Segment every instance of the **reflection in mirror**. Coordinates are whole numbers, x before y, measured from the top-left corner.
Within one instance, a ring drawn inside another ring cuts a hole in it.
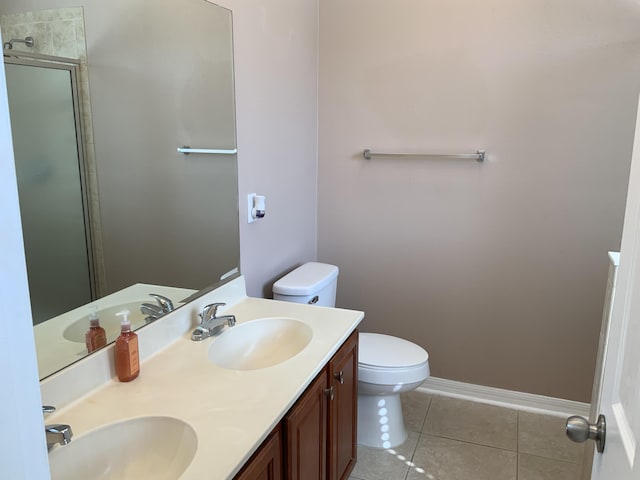
[[[119,319],[114,315],[123,310],[129,310],[132,329],[137,329],[155,320],[148,315],[141,313],[141,305],[155,301],[149,296],[149,292],[160,294],[169,298],[183,299],[194,293],[194,290],[143,284],[135,284],[91,303],[71,310],[47,321],[34,326],[34,333],[39,371],[41,376],[48,375],[87,355],[86,334],[89,328],[89,318],[93,313],[99,319],[99,323],[106,333],[106,345],[114,341],[120,333]],[[175,308],[179,307],[181,303],[175,302]]]
[[[36,59],[10,57],[5,59],[5,67],[11,117],[24,242],[30,286],[34,326],[76,306],[90,302],[95,296],[95,285],[90,261],[92,249],[87,205],[80,130],[76,74],[77,63]]]
[[[147,294],[160,292],[161,286],[176,286],[168,296],[178,306],[185,297],[220,281],[229,272],[238,272],[239,261],[237,171],[236,155],[177,153],[180,146],[235,150],[235,121],[230,11],[202,0],[176,2],[169,0],[85,0],[83,7],[69,0],[5,0],[0,7],[0,17],[8,88],[26,256],[41,379],[87,354],[76,340],[80,332],[89,328],[89,304],[96,305],[104,325],[112,321],[113,309],[155,301]],[[74,346],[64,355],[65,348],[42,349],[65,342]],[[33,36],[33,46],[18,40]],[[134,287],[135,298],[128,297]]]

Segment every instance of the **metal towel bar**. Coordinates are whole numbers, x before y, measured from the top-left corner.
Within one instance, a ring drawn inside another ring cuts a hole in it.
[[[485,158],[485,150],[477,150],[476,153],[466,154],[448,154],[418,153],[381,153],[373,152],[369,149],[365,149],[363,152],[363,157],[369,161],[372,157],[418,157],[441,158],[475,159],[479,162],[483,162]]]
[[[184,146],[182,147],[178,147],[177,150],[178,152],[186,154],[192,153],[205,154],[217,154],[232,155],[237,153],[237,149],[212,149],[192,148],[188,146]]]

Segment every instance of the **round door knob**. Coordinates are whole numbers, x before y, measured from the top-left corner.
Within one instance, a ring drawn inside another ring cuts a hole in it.
[[[596,424],[590,424],[585,418],[578,416],[572,416],[567,419],[565,428],[568,438],[573,441],[579,443],[585,442],[586,440],[591,439],[596,441],[597,452],[602,453],[604,449],[606,433],[606,423],[604,415],[600,415]]]

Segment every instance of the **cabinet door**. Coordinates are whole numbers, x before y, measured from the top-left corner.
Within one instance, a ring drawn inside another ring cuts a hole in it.
[[[280,426],[278,425],[274,431],[259,449],[245,465],[241,471],[234,477],[234,480],[283,480],[282,463],[282,446],[281,441]]]
[[[329,373],[329,381],[334,393],[333,398],[329,403],[329,427],[328,460],[329,480],[346,480],[356,464],[357,405],[358,338],[358,333],[356,329],[336,353],[328,365]]]
[[[284,419],[285,439],[285,450],[286,480],[326,480],[327,404],[328,384],[326,367],[315,379]]]

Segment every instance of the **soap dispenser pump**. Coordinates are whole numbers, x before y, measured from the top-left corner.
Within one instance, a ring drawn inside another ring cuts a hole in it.
[[[131,331],[131,324],[128,317],[130,311],[124,310],[115,314],[121,318],[121,334],[117,339],[115,345],[115,367],[118,378],[121,382],[128,382],[136,378],[139,374],[140,369],[139,364],[139,355],[138,338],[137,334]]]

